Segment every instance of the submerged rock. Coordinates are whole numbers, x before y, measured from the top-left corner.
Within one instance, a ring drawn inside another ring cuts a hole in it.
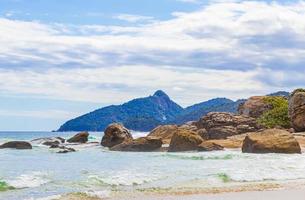
[[[162,140],[161,138],[151,137],[142,137],[131,141],[122,143],[110,148],[111,151],[120,151],[139,152],[147,152],[154,151],[161,148],[162,144]]]
[[[10,148],[15,149],[21,149],[19,150],[28,149],[32,149],[32,145],[28,142],[22,141],[13,141],[5,143],[1,145],[0,144],[0,149]]]
[[[81,132],[77,134],[71,138],[66,141],[69,143],[86,143],[88,140],[89,133],[87,132]]]
[[[242,148],[242,152],[245,153],[286,153],[288,154],[293,153],[301,153],[301,149],[299,144],[292,134],[287,131],[279,129],[268,129],[263,131],[247,135],[243,142]]]
[[[63,149],[57,152],[58,153],[68,153],[77,151],[73,148],[71,148],[64,146],[60,146],[56,148]]]
[[[266,97],[267,96],[255,96],[251,97],[245,102],[239,106],[238,110],[239,114],[244,115],[255,118],[259,118],[261,115],[267,111],[272,109],[272,105],[265,101]]]
[[[174,134],[172,138],[169,146],[169,150],[170,152],[189,151],[197,150],[198,149],[198,145],[202,143],[203,141],[203,140],[199,134],[198,136],[198,133],[193,131],[181,128],[178,128],[176,132]]]
[[[299,132],[305,131],[305,90],[303,89],[298,89],[293,92],[289,100],[289,113],[291,124],[296,131]]]
[[[133,139],[131,134],[130,131],[121,124],[117,123],[113,123],[108,126],[104,132],[104,135],[102,139],[101,144],[102,146],[111,148],[112,147],[121,143],[130,141]]]
[[[44,138],[40,138],[32,140],[31,142],[33,142],[44,145],[48,146],[57,145],[64,143],[65,143],[65,139],[60,137],[48,137]]]

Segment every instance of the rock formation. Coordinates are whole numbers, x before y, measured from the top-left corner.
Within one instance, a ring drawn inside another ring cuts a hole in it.
[[[297,153],[301,153],[301,149],[299,144],[292,134],[287,131],[279,129],[268,129],[263,131],[247,135],[243,142],[242,148],[242,152],[247,153]]]
[[[255,119],[251,117],[239,115],[235,115],[230,113],[218,112],[212,112],[203,117],[197,122],[194,124],[196,125],[198,129],[204,129],[208,132],[205,133],[204,139],[225,139],[228,137],[235,135],[243,134],[243,133],[256,131],[260,129],[260,127],[257,123]]]
[[[251,97],[244,103],[239,106],[238,111],[240,115],[244,115],[255,118],[259,118],[263,113],[271,109],[272,109],[272,105],[268,104],[265,100],[266,96],[255,96]]]
[[[161,125],[152,130],[148,135],[148,136],[153,137],[157,137],[162,138],[162,142],[165,144],[169,144],[172,137],[175,132],[177,131],[178,127],[177,125]]]
[[[305,90],[301,89],[298,89],[293,92],[289,100],[289,115],[291,122],[292,127],[298,132],[300,132],[305,131]]]
[[[130,141],[133,139],[131,134],[130,131],[121,124],[117,123],[113,123],[108,126],[105,131],[101,143],[102,146],[111,148],[112,147],[121,143]]]
[[[158,150],[162,145],[162,140],[161,138],[151,137],[142,137],[137,139],[119,144],[109,149],[112,151],[120,151],[139,152],[148,152]]]
[[[207,141],[206,141],[202,142],[202,143],[198,145],[197,150],[200,151],[216,151],[223,150],[224,148],[224,147],[220,145],[213,142]]]
[[[189,151],[193,151],[198,149],[198,145],[202,143],[203,141],[203,139],[198,134],[198,133],[193,131],[181,128],[178,128],[176,132],[174,134],[172,138],[169,146],[169,150],[170,152]]]

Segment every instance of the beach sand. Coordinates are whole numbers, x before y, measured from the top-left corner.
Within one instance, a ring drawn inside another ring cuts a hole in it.
[[[165,195],[147,196],[131,197],[123,198],[125,197],[118,198],[112,199],[114,198],[105,198],[105,199],[90,197],[79,195],[70,195],[60,198],[60,200],[305,200],[305,189],[297,189],[295,190],[284,190],[264,191],[242,192],[227,193],[215,194],[207,194],[185,195]]]
[[[156,196],[136,198],[127,200],[304,200],[305,198],[305,189],[301,189],[303,190],[285,190],[267,191],[245,192],[226,193],[218,194],[211,194],[199,195],[201,194],[196,195],[174,196]]]
[[[59,200],[305,200],[305,187],[304,182],[289,182],[289,181],[283,184],[270,183],[266,184],[252,184],[240,186],[229,187],[221,188],[223,187],[215,188],[204,189],[194,190],[183,190],[183,189],[171,191],[172,190],[161,190],[138,191],[122,193],[107,198],[91,197],[86,194],[82,193],[69,194],[58,199]]]

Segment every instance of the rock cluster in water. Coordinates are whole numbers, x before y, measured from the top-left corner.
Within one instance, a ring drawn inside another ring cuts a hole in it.
[[[294,136],[294,131],[305,131],[305,90],[298,90],[292,93],[289,102],[289,114],[291,122],[291,129],[286,129],[281,127],[269,128],[259,123],[258,119],[265,113],[273,110],[273,105],[265,101],[266,96],[258,96],[252,97],[239,106],[239,114],[235,114],[223,112],[211,112],[201,118],[197,121],[193,121],[182,125],[161,125],[154,129],[145,137],[137,139],[133,139],[128,130],[121,124],[110,125],[107,129],[112,130],[107,132],[102,140],[102,145],[114,151],[167,151],[171,152],[190,151],[207,151],[222,150],[226,147],[240,147],[244,153],[301,153],[301,148],[299,143]],[[111,142],[113,137],[115,142]]]
[[[265,96],[260,97],[258,96],[252,97],[239,106],[239,114],[235,114],[223,112],[211,112],[202,117],[197,121],[191,121],[181,125],[161,125],[152,130],[147,136],[134,139],[130,131],[120,123],[113,123],[108,126],[101,141],[101,145],[108,148],[112,151],[145,152],[162,151],[176,152],[189,151],[209,151],[222,150],[225,148],[241,148],[243,153],[301,153],[301,149],[299,141],[305,143],[305,141],[296,138],[303,134],[297,132],[305,131],[305,90],[299,88],[291,94],[289,100],[289,118],[291,122],[291,129],[281,127],[269,128],[259,123],[259,118],[267,112],[272,111],[273,106],[265,100]],[[81,132],[66,141],[62,137],[42,138],[36,139],[32,141],[43,145],[48,146],[52,149],[58,149],[58,153],[63,153],[74,152],[75,150],[66,144],[71,143],[83,144],[88,142],[89,132]],[[0,149],[6,148],[23,149],[32,149],[31,143],[23,141],[12,141],[4,144],[0,145]]]

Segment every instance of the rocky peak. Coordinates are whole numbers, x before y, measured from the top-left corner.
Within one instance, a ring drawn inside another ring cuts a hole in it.
[[[153,96],[155,97],[168,98],[169,100],[169,97],[165,92],[161,90],[157,90],[154,94]]]

